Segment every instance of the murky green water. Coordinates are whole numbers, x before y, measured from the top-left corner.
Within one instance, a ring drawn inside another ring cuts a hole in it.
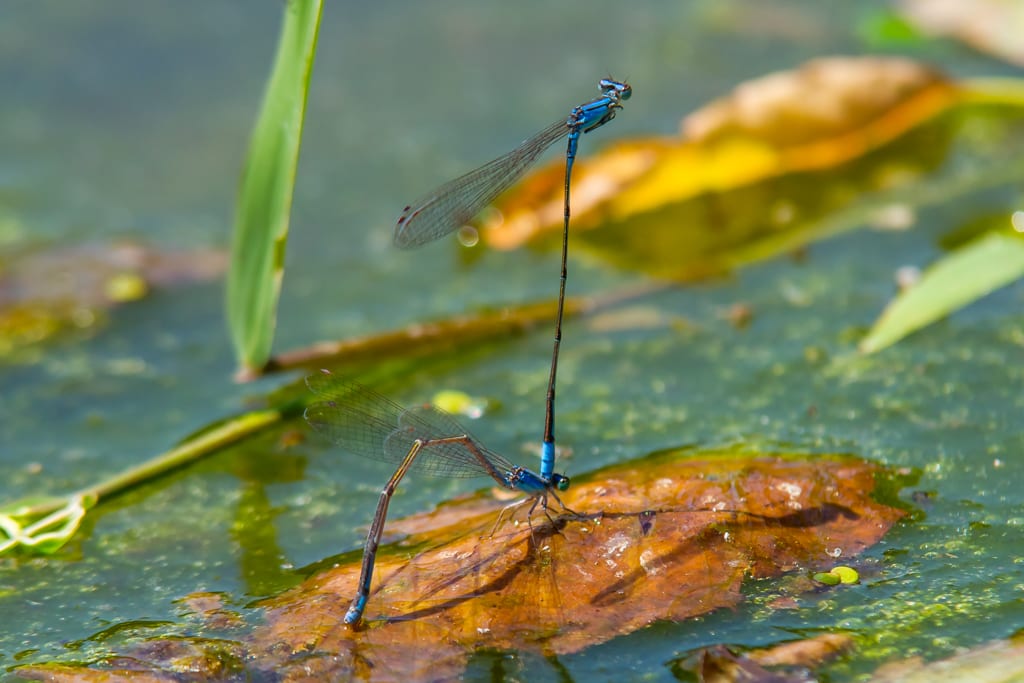
[[[855,634],[860,648],[828,669],[833,680],[848,680],[888,660],[917,654],[929,659],[1014,632],[1022,625],[1024,489],[1020,455],[1024,442],[1024,285],[1012,285],[873,358],[854,357],[855,342],[893,294],[894,270],[935,260],[942,238],[978,218],[1022,208],[1019,174],[1009,151],[997,158],[957,146],[921,186],[961,188],[918,209],[914,230],[898,232],[857,229],[809,247],[800,259],[779,258],[714,282],[665,290],[636,305],[657,310],[661,324],[615,330],[580,319],[567,324],[560,369],[559,440],[573,451],[565,467],[577,473],[672,446],[750,442],[806,452],[846,452],[920,473],[917,517],[902,524],[867,555],[878,567],[858,588],[802,598],[794,611],[770,609],[774,585],[753,584],[743,608],[679,624],[660,624],[554,663],[534,656],[478,655],[467,677],[531,680],[672,680],[675,660],[706,644],[760,645],[836,629]],[[674,133],[679,117],[744,80],[821,55],[871,51],[858,31],[882,3],[534,2],[494,5],[450,0],[440,3],[330,3],[324,16],[300,170],[276,349],[377,331],[497,304],[547,299],[556,291],[556,256],[527,250],[488,254],[468,264],[451,242],[408,253],[390,248],[391,225],[402,205],[431,186],[503,151],[593,93],[594,80],[609,73],[630,79],[636,94],[613,124],[584,140],[583,155],[620,136]],[[239,166],[276,39],[280,3],[132,3],[109,0],[80,9],[57,2],[20,3],[1,10],[0,41],[0,252],[50,244],[136,240],[168,248],[226,247]],[[77,538],[53,558],[0,560],[0,667],[59,658],[89,660],[145,634],[201,632],[182,618],[181,597],[200,591],[219,592],[235,609],[300,580],[304,567],[358,547],[386,469],[305,446],[283,450],[272,433],[102,505]],[[217,283],[168,289],[113,311],[107,325],[60,338],[26,359],[0,365],[0,499],[66,491],[145,459],[283,382],[280,376],[237,387]],[[394,398],[410,402],[453,387],[498,403],[473,430],[492,447],[526,461],[539,438],[551,335],[546,331],[421,365]],[[571,263],[570,292],[597,292],[643,279],[580,253]],[[1007,75],[1009,68],[951,45],[931,44],[924,55],[958,75]],[[423,480],[396,498],[394,515],[413,512],[474,485]],[[736,301],[752,306],[753,322],[739,330],[721,316]],[[1005,179],[970,188],[974,168],[1006,168]]]

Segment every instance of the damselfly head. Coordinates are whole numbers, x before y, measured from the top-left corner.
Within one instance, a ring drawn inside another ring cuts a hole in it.
[[[627,100],[631,97],[632,89],[628,83],[622,82],[609,78],[600,79],[599,88],[603,95],[607,97],[612,97],[621,100]]]
[[[570,486],[570,478],[561,474],[553,473],[551,479],[551,483],[553,487],[560,491],[566,491]]]

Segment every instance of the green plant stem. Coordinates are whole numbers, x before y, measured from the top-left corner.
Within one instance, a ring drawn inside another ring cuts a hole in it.
[[[1014,105],[1024,107],[1024,80],[1013,78],[975,78],[973,79],[966,79],[959,84],[965,94],[965,102],[972,104],[999,104]]]
[[[232,419],[170,450],[165,452],[142,464],[128,469],[101,482],[81,489],[66,497],[54,497],[12,512],[17,517],[37,517],[49,514],[65,506],[68,498],[80,495],[98,501],[112,497],[148,480],[189,464],[227,445],[276,423],[282,419],[282,412],[275,410],[266,410],[248,413]]]

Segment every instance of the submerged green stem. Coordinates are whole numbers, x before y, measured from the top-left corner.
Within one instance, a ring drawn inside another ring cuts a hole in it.
[[[8,538],[0,541],[0,554],[18,547],[42,553],[53,553],[69,540],[80,525],[86,511],[101,500],[110,498],[155,477],[191,463],[225,446],[281,420],[284,414],[277,410],[265,410],[248,413],[229,420],[141,464],[124,471],[96,484],[83,488],[65,497],[58,497],[25,499],[0,507],[0,532]]]
[[[982,78],[966,79],[960,85],[965,95],[964,101],[974,104],[1000,104],[1024,106],[1024,80],[1015,78],[990,78]]]
[[[77,493],[88,495],[94,495],[99,499],[106,498],[168,471],[190,463],[235,441],[280,420],[282,414],[276,410],[264,410],[245,414],[230,420],[156,457],[149,461],[126,471],[90,488],[81,490]]]

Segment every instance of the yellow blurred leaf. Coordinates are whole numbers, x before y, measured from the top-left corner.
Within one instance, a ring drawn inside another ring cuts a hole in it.
[[[772,74],[738,86],[732,94],[711,103],[682,120],[680,138],[643,139],[618,143],[596,156],[579,160],[573,172],[573,230],[579,232],[610,223],[617,223],[704,195],[747,187],[764,180],[797,173],[834,168],[884,146],[958,102],[958,89],[933,69],[907,59],[891,57],[836,57],[813,60],[798,70]],[[483,215],[482,238],[491,247],[509,250],[562,227],[562,161],[556,161],[536,173],[502,199],[494,212]]]

